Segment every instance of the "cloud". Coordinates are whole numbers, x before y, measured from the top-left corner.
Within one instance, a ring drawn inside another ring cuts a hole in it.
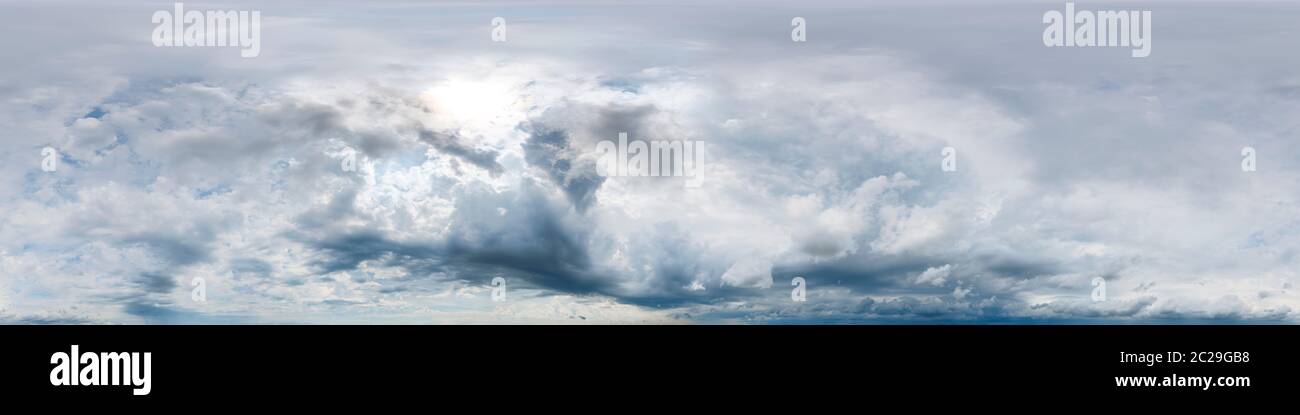
[[[916,277],[916,284],[928,284],[940,286],[944,285],[951,274],[951,270],[952,268],[950,264],[946,264],[940,267],[930,267]]]

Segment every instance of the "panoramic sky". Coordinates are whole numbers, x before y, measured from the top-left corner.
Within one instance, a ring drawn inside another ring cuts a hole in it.
[[[1067,11],[1065,1],[629,2],[184,2],[184,10],[258,11],[256,46],[158,46],[156,12],[174,13],[173,1],[0,1],[0,317],[0,322],[123,324],[218,323],[432,324],[443,323],[1066,323],[1293,322],[1300,312],[1300,77],[1300,4],[1284,2],[1075,2],[1073,10],[1150,10],[1149,57],[1134,57],[1134,47],[1048,47],[1045,13]],[[693,177],[632,177],[601,173],[600,143],[618,143],[620,132],[630,141],[695,142],[708,149]]]

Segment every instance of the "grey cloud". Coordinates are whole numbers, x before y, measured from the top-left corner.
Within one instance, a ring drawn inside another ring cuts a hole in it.
[[[236,274],[249,274],[261,276],[266,276],[275,270],[273,266],[265,261],[254,258],[240,258],[231,261],[229,267],[231,271]]]
[[[421,129],[418,133],[419,139],[442,152],[452,155],[495,174],[499,174],[503,168],[496,160],[498,156],[494,151],[475,148],[466,144],[464,139],[453,133],[442,133]]]
[[[566,131],[544,130],[545,127],[535,126],[527,142],[523,144],[527,161],[532,165],[543,169],[550,180],[564,189],[570,201],[579,212],[585,212],[595,201],[595,193],[605,179],[595,174],[594,164],[584,164],[572,157],[572,153],[583,150],[570,148],[571,142]]]
[[[248,323],[250,318],[240,315],[221,315],[207,314],[175,307],[174,305],[162,303],[154,303],[138,300],[126,303],[121,307],[126,314],[140,319],[149,324],[231,324]]]
[[[183,237],[175,235],[147,234],[133,235],[122,238],[121,242],[128,245],[138,244],[150,247],[173,266],[185,266],[205,261],[210,258],[209,249],[206,245],[206,239],[213,237],[205,231],[197,235],[190,235]]]
[[[392,241],[378,233],[370,231],[351,233],[332,236],[311,243],[315,248],[323,251],[327,258],[315,263],[321,273],[326,273],[356,269],[359,264],[365,261],[379,260],[384,263],[404,266],[428,271],[436,269],[437,251],[430,247],[417,244],[410,244]]]
[[[175,289],[177,285],[172,277],[154,273],[144,273],[139,276],[137,282],[144,291],[151,293],[155,293],[164,294],[170,292]]]

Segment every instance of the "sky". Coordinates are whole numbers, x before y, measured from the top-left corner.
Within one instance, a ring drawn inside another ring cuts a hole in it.
[[[533,2],[184,2],[185,9],[259,11],[258,54],[243,58],[240,47],[155,47],[155,12],[174,10],[171,1],[2,1],[0,5],[0,321],[9,324],[993,324],[1293,323],[1300,313],[1300,69],[1296,2],[1075,2],[1074,9],[1151,11],[1150,56],[1135,59],[1129,47],[1047,47],[1044,13],[1066,10],[1065,1]],[[631,140],[705,143],[708,155],[694,178],[601,175],[599,143],[617,142],[622,132]],[[795,41],[793,18],[803,18],[803,40]]]

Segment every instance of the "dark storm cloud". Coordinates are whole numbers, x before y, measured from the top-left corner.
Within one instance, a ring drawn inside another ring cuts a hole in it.
[[[310,242],[312,246],[326,254],[326,259],[313,263],[321,273],[355,270],[361,262],[376,261],[389,266],[400,266],[412,271],[429,272],[436,270],[436,263],[441,257],[439,251],[430,246],[393,241],[378,232],[368,230],[330,236]]]
[[[513,271],[537,286],[560,291],[579,293],[601,292],[606,288],[606,283],[590,276],[591,258],[587,248],[591,230],[585,229],[567,205],[551,199],[537,184],[525,182],[518,191],[495,193],[484,191],[472,191],[462,196],[457,209],[450,219],[446,249],[449,262],[462,266],[484,270],[498,269]],[[484,280],[488,275],[462,275],[468,279]]]
[[[987,270],[999,275],[1023,279],[1028,279],[1041,276],[1053,275],[1061,272],[1060,266],[1053,260],[1046,258],[1029,258],[1022,256],[1009,257],[1003,256],[987,256],[974,259]]]
[[[445,241],[397,242],[379,231],[331,232],[320,238],[299,234],[291,235],[324,255],[314,264],[321,273],[355,270],[362,263],[368,261],[404,269],[411,278],[423,278],[435,273],[443,273],[456,280],[484,282],[495,276],[506,275],[522,280],[534,286],[561,292],[578,293],[608,292],[609,284],[591,274],[592,263],[587,247],[589,232],[579,227],[568,206],[550,199],[534,185],[524,185],[520,190],[498,193],[485,190],[470,191],[457,201],[457,209],[450,219]],[[315,223],[316,219],[300,218],[300,223]]]
[[[772,272],[775,281],[787,281],[796,276],[802,276],[811,284],[822,286],[841,286],[863,293],[886,294],[911,285],[907,282],[908,278],[931,267],[944,265],[936,259],[917,256],[886,256],[863,254],[835,260],[798,263],[775,267]]]

